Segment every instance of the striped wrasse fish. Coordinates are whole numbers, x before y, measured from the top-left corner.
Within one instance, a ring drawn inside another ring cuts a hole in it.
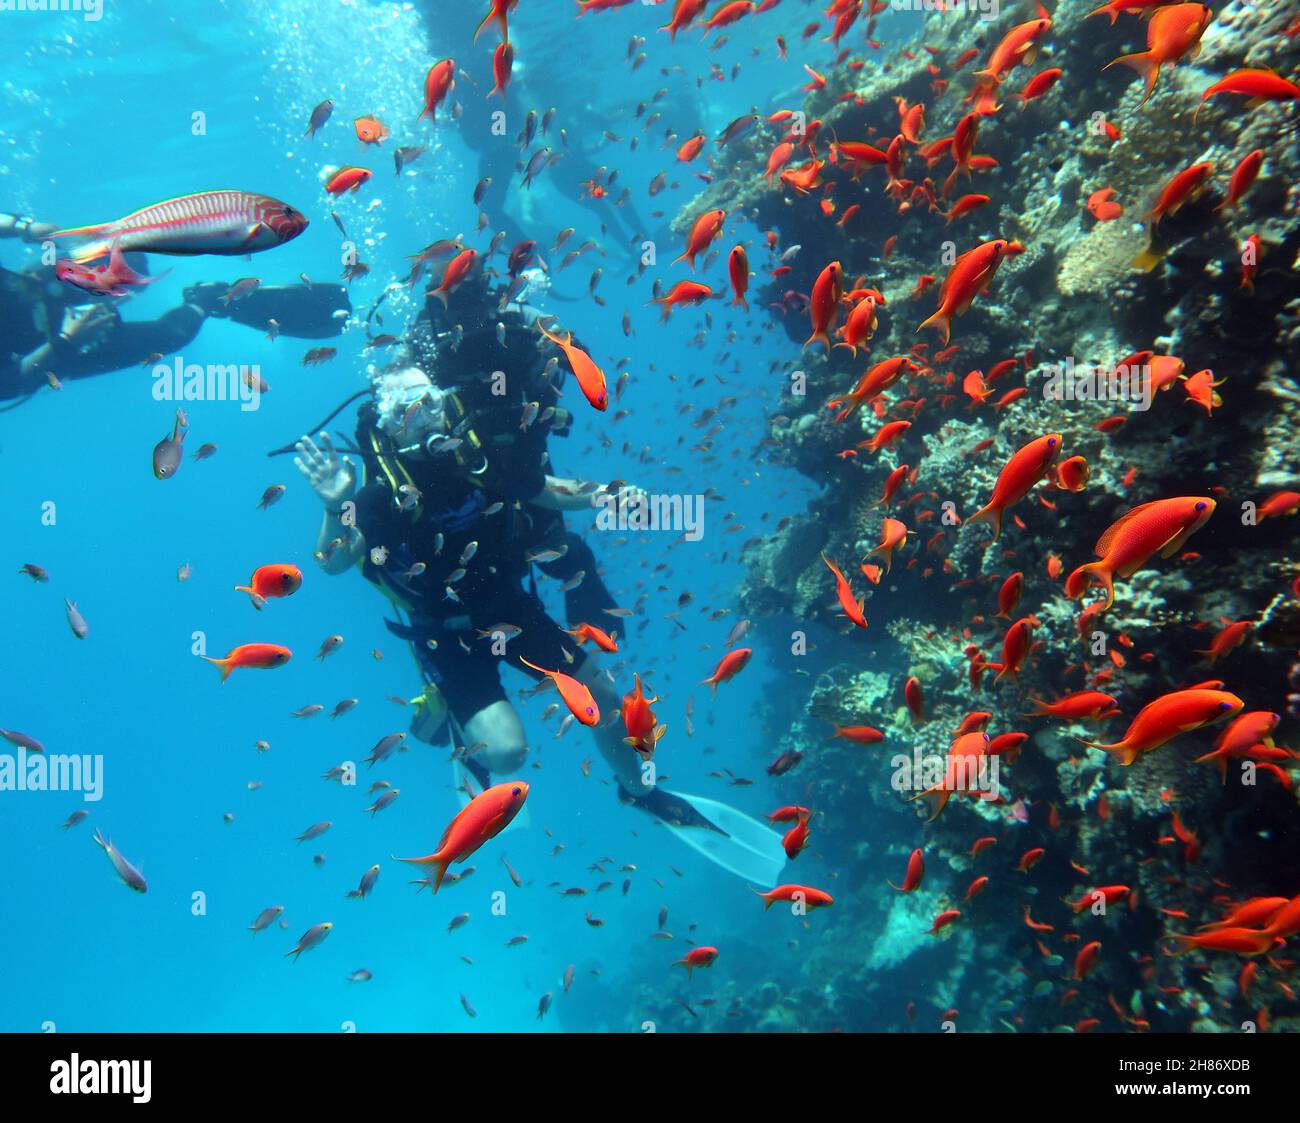
[[[308,225],[308,219],[292,207],[272,197],[233,190],[224,190],[187,195],[157,203],[112,222],[56,231],[52,237],[78,237],[95,239],[72,254],[72,260],[80,265],[107,256],[116,240],[123,252],[143,252],[185,256],[207,254],[231,256],[249,254],[276,247],[297,237]]]

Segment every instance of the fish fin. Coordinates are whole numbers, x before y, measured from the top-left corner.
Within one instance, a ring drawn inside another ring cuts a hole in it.
[[[220,668],[222,672],[222,682],[224,683],[228,678],[232,669],[232,665],[228,659],[219,659],[203,656],[205,660]]]
[[[996,540],[1000,537],[1002,514],[1002,510],[989,503],[967,519],[967,525],[974,522],[984,520],[990,522],[994,533],[992,539]]]
[[[1163,254],[1152,246],[1148,245],[1131,260],[1131,267],[1144,273],[1149,273],[1157,267],[1163,259]]]
[[[947,805],[952,793],[949,789],[942,787],[932,788],[909,797],[909,802],[919,799],[923,800],[931,812],[926,822],[934,822]]]
[[[80,237],[85,238],[96,237],[109,228],[113,223],[102,223],[78,227],[61,229],[54,232],[49,236],[53,238],[68,237]]]
[[[1153,59],[1152,54],[1148,51],[1119,56],[1101,68],[1103,71],[1115,65],[1123,65],[1132,69],[1145,79],[1146,89],[1142,103],[1149,99],[1153,93],[1161,70],[1161,63]]]
[[[919,332],[927,326],[933,325],[942,331],[944,345],[949,344],[951,328],[951,315],[941,308],[921,323],[915,330],[914,334]]]

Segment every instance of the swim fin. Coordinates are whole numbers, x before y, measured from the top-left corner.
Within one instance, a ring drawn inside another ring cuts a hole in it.
[[[687,845],[722,868],[745,880],[764,885],[776,885],[787,860],[779,834],[767,825],[725,804],[703,797],[656,787],[652,796],[631,802],[657,817],[670,832]]]

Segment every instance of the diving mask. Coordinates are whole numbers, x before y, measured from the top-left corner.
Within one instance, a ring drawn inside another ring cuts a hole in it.
[[[423,446],[430,436],[444,431],[446,426],[443,391],[426,382],[421,384],[393,387],[381,387],[376,394],[376,423],[379,429],[397,444],[400,452],[412,451]]]

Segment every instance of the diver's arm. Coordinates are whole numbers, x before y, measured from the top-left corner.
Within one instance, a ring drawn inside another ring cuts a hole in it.
[[[65,310],[59,332],[53,341],[42,344],[20,361],[20,380],[25,388],[35,388],[50,374],[75,377],[84,365],[83,350],[95,349],[116,324],[116,317],[111,308],[100,302],[81,309],[69,308]]]
[[[581,492],[583,481],[572,479],[563,479],[546,474],[544,485],[537,495],[527,501],[532,505],[546,510],[565,511],[578,510],[592,506],[593,491]]]
[[[355,525],[346,525],[343,520],[345,505],[352,501],[356,492],[356,473],[350,461],[338,455],[328,434],[321,432],[319,445],[305,434],[295,445],[298,455],[294,462],[325,507],[324,517],[317,541],[315,556],[323,571],[331,576],[349,570],[366,551],[364,537]]]
[[[47,223],[38,223],[28,216],[21,216],[8,213],[0,213],[0,238],[17,237],[32,243],[39,243],[59,229],[58,225]]]

